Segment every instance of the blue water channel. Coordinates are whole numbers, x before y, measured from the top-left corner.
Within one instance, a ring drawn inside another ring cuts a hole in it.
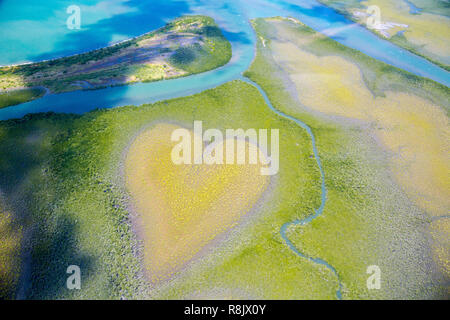
[[[64,0],[32,1],[0,0],[0,65],[8,65],[30,61],[39,61],[92,50],[127,38],[139,35],[162,26],[172,19],[185,14],[200,14],[212,16],[218,23],[231,43],[233,50],[232,60],[223,67],[209,72],[177,79],[66,93],[51,95],[20,105],[0,109],[0,120],[22,117],[26,114],[50,111],[81,114],[97,108],[108,108],[129,105],[137,105],[194,94],[235,79],[240,79],[256,87],[260,91],[270,109],[280,116],[288,119],[305,129],[311,138],[313,151],[321,176],[321,203],[319,208],[305,218],[288,222],[281,227],[280,233],[287,246],[297,255],[329,269],[338,278],[337,298],[342,299],[342,282],[336,269],[324,260],[311,257],[299,251],[285,234],[291,226],[307,224],[322,214],[327,198],[325,179],[313,132],[305,123],[275,109],[260,86],[241,75],[250,65],[254,57],[256,39],[249,22],[251,18],[279,16],[294,17],[316,30],[324,33],[342,44],[358,50],[372,57],[415,74],[429,78],[448,86],[450,85],[450,74],[439,67],[378,37],[329,8],[313,0],[238,0],[234,1],[216,0],[144,0],[77,1],[82,10],[82,29],[77,31],[68,30],[65,25],[67,17],[65,9],[74,2]]]
[[[325,33],[337,41],[387,63],[421,76],[427,77],[450,87],[450,73],[424,59],[398,47],[378,37],[359,25],[355,24],[333,10],[313,0],[294,1],[290,0],[241,0],[231,1],[219,0],[215,1],[203,0],[164,0],[140,1],[136,0],[84,1],[91,4],[82,6],[82,28],[78,31],[67,30],[65,26],[66,13],[64,8],[72,1],[45,1],[38,5],[26,5],[32,1],[19,1],[5,0],[0,2],[0,64],[28,61],[35,61],[84,51],[105,45],[113,41],[118,41],[125,37],[135,36],[164,25],[169,20],[184,14],[204,14],[214,17],[232,44],[233,50],[233,59],[225,66],[207,73],[176,79],[114,87],[90,91],[89,90],[50,95],[21,105],[0,109],[0,120],[23,117],[25,114],[50,111],[80,114],[98,108],[107,108],[128,105],[137,105],[197,93],[237,78],[248,68],[255,54],[255,38],[249,20],[256,17],[281,16],[290,16],[298,19],[314,29]]]

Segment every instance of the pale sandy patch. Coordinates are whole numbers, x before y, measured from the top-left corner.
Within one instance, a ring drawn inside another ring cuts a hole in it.
[[[447,115],[442,108],[416,95],[398,92],[385,92],[385,97],[374,97],[366,86],[357,65],[340,57],[332,56],[318,57],[302,49],[302,46],[317,38],[318,34],[301,36],[286,27],[286,22],[272,22],[277,30],[277,38],[270,41],[274,60],[284,69],[296,87],[299,100],[305,107],[325,114],[360,120],[368,124],[368,128],[382,145],[392,156],[390,164],[395,179],[413,202],[433,217],[448,215],[450,207],[450,128]],[[434,242],[433,254],[438,265],[448,274],[449,257],[448,244],[435,239],[448,239],[449,228],[448,223],[439,221],[432,226]]]
[[[0,299],[13,299],[14,295],[21,271],[20,264],[21,264],[20,253],[22,243],[23,231],[23,227],[16,222],[13,214],[6,210],[5,207],[2,193],[0,191]]]
[[[434,249],[433,253],[433,257],[437,265],[444,271],[444,275],[450,280],[450,224],[450,218],[445,218],[434,221],[431,226],[431,232],[433,240],[433,245]]]
[[[369,0],[362,3],[368,6],[375,5],[380,7],[381,18],[382,22],[391,21],[396,23],[408,25],[404,35],[412,44],[423,47],[419,51],[427,51],[439,57],[442,62],[447,64],[450,63],[449,53],[450,51],[450,19],[444,16],[426,13],[423,12],[415,15],[409,13],[410,9],[408,5],[402,1],[382,0]],[[392,37],[398,31],[397,27],[387,31]]]
[[[129,149],[125,162],[126,183],[141,224],[144,243],[144,263],[150,281],[155,282],[166,279],[181,268],[215,238],[239,223],[242,217],[248,213],[262,195],[269,183],[269,178],[260,174],[261,165],[175,165],[171,159],[172,148],[176,143],[170,141],[173,130],[181,127],[170,124],[157,124],[156,126],[140,134],[134,141]]]
[[[404,93],[386,92],[386,97],[374,97],[366,87],[357,65],[337,56],[318,57],[301,49],[301,44],[305,43],[314,36],[299,37],[286,30],[282,23],[274,23],[278,32],[278,39],[273,39],[271,43],[274,59],[289,75],[296,87],[299,99],[305,106],[329,115],[334,115],[365,121],[375,127],[373,132],[386,148],[394,154],[391,164],[395,177],[411,198],[422,208],[434,216],[447,214],[450,204],[450,187],[449,180],[450,170],[449,147],[450,129],[447,116],[441,108],[417,96]]]
[[[300,98],[303,104],[320,112],[358,119],[368,119],[367,113],[368,109],[367,101],[373,97],[362,81],[361,75],[358,67],[342,58],[335,56],[318,57],[305,51],[299,49],[294,43],[273,41],[272,46],[274,53],[274,58],[277,62],[285,67],[295,85]]]
[[[379,127],[376,133],[386,147],[396,155],[392,160],[391,164],[397,179],[413,200],[423,209],[433,216],[447,215],[450,207],[450,148],[449,144],[450,138],[450,128],[448,118],[442,109],[419,97],[403,93],[387,92],[385,98],[377,98],[372,113],[373,118]]]

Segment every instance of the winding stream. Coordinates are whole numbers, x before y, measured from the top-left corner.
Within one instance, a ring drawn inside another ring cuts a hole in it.
[[[327,200],[327,191],[325,183],[325,177],[320,158],[317,149],[315,137],[310,127],[303,122],[296,118],[286,114],[278,110],[273,106],[264,90],[256,83],[245,77],[240,77],[239,79],[256,87],[263,97],[266,103],[273,112],[282,117],[291,120],[301,127],[306,130],[311,139],[314,157],[315,157],[320,173],[321,179],[321,203],[319,208],[314,211],[316,212],[303,219],[297,219],[293,221],[285,223],[280,229],[280,234],[288,247],[296,254],[300,257],[307,259],[311,262],[325,266],[327,268],[337,277],[339,286],[336,292],[336,296],[340,301],[342,298],[342,283],[337,271],[334,267],[325,261],[319,258],[313,258],[298,250],[288,237],[286,233],[291,226],[299,225],[302,226],[311,222],[322,214]]]
[[[342,282],[336,269],[324,260],[311,257],[299,251],[285,234],[291,226],[307,224],[322,214],[327,198],[327,193],[324,174],[316,146],[315,138],[310,128],[302,121],[276,110],[260,86],[241,75],[249,67],[254,57],[256,37],[248,20],[259,17],[286,16],[293,17],[322,33],[347,46],[358,50],[372,57],[420,76],[426,77],[450,87],[450,73],[424,59],[394,45],[380,38],[331,9],[313,0],[237,0],[232,2],[224,0],[156,0],[147,2],[139,0],[116,0],[111,6],[98,9],[104,1],[80,1],[87,22],[77,34],[66,31],[63,23],[66,19],[65,8],[72,2],[51,0],[37,4],[30,0],[19,1],[5,0],[0,5],[0,64],[11,64],[26,61],[37,61],[94,49],[111,41],[139,35],[164,25],[166,21],[185,14],[202,14],[211,16],[216,20],[226,36],[232,44],[233,52],[232,60],[224,67],[208,72],[183,78],[99,89],[47,95],[42,98],[15,106],[0,109],[0,120],[20,118],[27,114],[52,111],[56,112],[81,114],[99,108],[109,108],[127,105],[139,105],[194,94],[217,86],[232,80],[239,79],[256,87],[262,95],[270,109],[280,116],[291,120],[306,130],[311,138],[314,155],[321,174],[321,206],[305,219],[291,221],[281,226],[280,233],[286,244],[295,254],[327,268],[337,277],[339,285],[336,294],[338,300],[342,298]],[[34,28],[39,28],[39,40],[30,31]],[[27,2],[37,10],[23,10]],[[57,19],[53,16],[47,16],[57,12]]]

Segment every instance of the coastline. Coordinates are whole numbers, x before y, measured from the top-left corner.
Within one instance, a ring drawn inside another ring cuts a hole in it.
[[[144,238],[143,223],[141,215],[137,210],[127,187],[125,168],[125,162],[131,146],[140,135],[159,124],[170,124],[182,127],[188,129],[188,127],[180,121],[159,119],[145,125],[135,133],[121,153],[120,160],[118,166],[118,182],[121,188],[126,195],[127,209],[129,216],[132,230],[136,236],[137,241],[140,245],[136,252],[139,252],[138,258],[141,263],[142,270],[141,271],[148,283],[150,290],[155,290],[168,284],[179,277],[186,269],[193,268],[200,263],[205,256],[211,255],[225,245],[225,243],[237,235],[251,223],[258,219],[259,214],[267,209],[263,207],[274,195],[277,180],[276,176],[270,176],[268,184],[256,202],[251,206],[249,210],[245,213],[229,228],[225,231],[221,232],[203,246],[200,249],[193,257],[183,262],[180,266],[169,272],[169,274],[162,279],[157,281],[150,281],[151,277],[144,262],[143,249]]]
[[[230,62],[232,56],[231,45],[212,18],[199,15],[186,15],[173,20],[162,27],[133,38],[124,40],[109,46],[79,54],[33,63],[28,63],[17,66],[8,66],[0,68],[0,93],[0,97],[11,92],[25,92],[37,87],[45,88],[47,94],[54,94],[77,91],[102,89],[113,87],[175,79],[201,73],[220,68]],[[3,107],[11,106],[35,100],[37,98],[25,98],[13,104],[7,104]]]

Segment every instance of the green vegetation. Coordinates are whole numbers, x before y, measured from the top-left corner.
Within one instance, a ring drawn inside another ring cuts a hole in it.
[[[34,88],[30,89],[25,89],[15,90],[0,94],[0,109],[6,107],[15,105],[33,100],[41,97],[45,94],[45,90],[42,88]]]
[[[319,170],[312,151],[311,139],[304,129],[272,112],[256,88],[240,81],[234,81],[196,95],[136,107],[130,106],[106,110],[97,110],[80,116],[54,113],[30,115],[20,119],[0,122],[0,188],[7,199],[15,199],[10,212],[27,212],[25,227],[31,232],[32,253],[27,297],[37,299],[125,299],[146,297],[155,298],[249,298],[272,299],[336,299],[337,278],[326,268],[298,256],[285,244],[279,232],[284,223],[309,216],[320,204],[321,191]],[[204,129],[251,128],[280,129],[280,169],[258,210],[236,227],[220,245],[212,249],[210,254],[188,266],[173,279],[156,287],[148,287],[141,270],[140,244],[132,230],[129,213],[129,198],[122,179],[124,152],[137,133],[160,121],[172,121],[189,127],[198,119],[202,119]],[[328,196],[323,215],[306,226],[290,228],[288,235],[300,251],[325,260],[335,267],[342,281],[344,299],[431,297],[437,294],[438,289],[430,284],[427,272],[420,263],[424,252],[417,231],[427,223],[410,212],[415,210],[391,182],[384,160],[371,146],[373,142],[359,129],[350,129],[308,114],[290,94],[289,82],[278,69],[270,54],[271,31],[266,21],[259,18],[254,24],[258,36],[265,38],[266,46],[257,43],[257,57],[246,75],[264,88],[275,108],[300,119],[313,129],[325,173]],[[385,65],[330,40],[319,40],[308,45],[309,50],[318,54],[339,54],[354,59],[360,66],[368,85],[375,94],[381,95],[388,89],[411,90],[438,100],[444,99],[446,89],[432,82]],[[381,290],[368,291],[366,285],[366,267],[373,264],[380,265],[385,281]],[[82,272],[82,290],[68,291],[65,286],[67,266],[80,265]],[[299,25],[295,30],[299,32],[313,32]],[[400,245],[408,241],[408,251]]]
[[[450,4],[448,0],[407,0],[412,3],[417,7],[420,8],[420,12],[424,12],[441,15],[445,16],[450,17]]]
[[[90,112],[82,116],[47,114],[29,116],[21,120],[4,121],[0,125],[0,151],[5,155],[0,162],[0,175],[1,187],[21,193],[34,230],[31,281],[28,298],[133,298],[145,296],[156,298],[183,298],[199,292],[206,294],[211,290],[234,288],[242,297],[335,299],[336,279],[328,270],[294,255],[279,236],[279,229],[283,223],[309,215],[320,203],[320,190],[318,169],[312,154],[310,139],[304,130],[289,121],[279,118],[268,109],[258,91],[250,85],[239,82],[233,82],[197,95],[139,107],[128,107]],[[135,134],[148,125],[167,118],[190,126],[195,119],[203,119],[205,128],[279,128],[281,133],[280,149],[281,153],[280,174],[275,183],[273,191],[261,212],[250,218],[250,222],[238,228],[224,244],[191,268],[186,269],[175,279],[160,287],[147,291],[140,270],[137,244],[130,227],[127,209],[127,197],[121,180],[117,178],[124,150]],[[325,214],[323,221],[329,229],[337,226],[327,224],[331,217],[337,217],[351,233],[336,228],[333,232],[342,232],[343,243],[334,248],[333,255],[320,255],[331,263],[336,263],[332,256],[347,257],[346,268],[337,263],[338,270],[344,281],[344,297],[362,298],[374,296],[365,291],[365,261],[359,260],[369,255],[375,260],[376,255],[366,232],[367,224],[350,207],[371,203],[364,195],[364,180],[354,179],[364,173],[357,161],[352,157],[345,159],[339,156],[351,144],[337,127],[316,123],[314,130],[320,142],[321,153],[330,183],[337,189],[335,199],[337,214]],[[79,264],[84,272],[82,291],[69,291],[65,289],[65,268],[71,264]],[[355,254],[345,243],[356,240],[360,248]],[[271,100],[277,91],[269,90]],[[358,254],[362,254],[357,260],[352,259]],[[277,106],[284,100],[275,100]],[[25,187],[18,183],[25,180]]]
[[[130,238],[131,234],[124,223],[127,216],[124,211],[117,208],[120,197],[112,198],[111,186],[92,176],[88,180],[80,172],[81,166],[75,164],[77,156],[82,152],[71,140],[66,146],[64,141],[73,135],[81,138],[76,116],[48,114],[31,116],[21,120],[2,122],[0,131],[1,139],[0,178],[1,188],[8,200],[13,196],[17,200],[12,206],[12,212],[27,212],[27,229],[31,231],[32,254],[29,270],[30,283],[25,285],[30,288],[25,297],[50,299],[59,298],[120,298],[119,291],[126,296],[131,295],[121,291],[134,289],[133,294],[138,292],[131,282],[135,280],[134,260]],[[83,289],[81,294],[68,291],[65,287],[66,269],[71,264],[79,265],[83,271]],[[85,126],[92,120],[86,119]],[[77,186],[77,177],[81,186]]]
[[[190,73],[198,73],[214,69],[217,64],[224,65],[231,59],[231,45],[223,36],[219,28],[212,25],[205,27],[196,32],[206,39],[205,45],[201,46],[198,44],[180,48],[172,55],[169,61],[176,67],[184,70]]]
[[[5,210],[5,205],[1,196],[0,199],[0,300],[11,299],[15,298],[16,289],[20,273],[21,267],[20,249],[22,236],[22,226],[12,215],[9,211]]]
[[[225,37],[212,18],[203,16],[185,16],[169,23],[164,27],[157,30],[112,46],[77,55],[43,62],[0,68],[0,87],[5,90],[13,88],[42,86],[48,88],[50,92],[55,93],[77,90],[102,88],[107,86],[138,82],[155,81],[163,79],[174,78],[207,71],[224,65],[232,58],[231,45]],[[35,94],[29,96],[27,100],[19,99],[17,103],[34,99],[40,97]],[[12,99],[5,96],[0,93],[0,99]]]
[[[398,46],[403,48],[429,61],[432,63],[437,65],[447,71],[450,71],[450,66],[442,63],[427,56],[422,53],[421,52],[421,46],[419,45],[415,45],[408,41],[404,34],[402,33],[397,33],[389,39],[390,41]]]
[[[300,205],[303,212],[307,212],[317,205],[319,191],[318,172],[314,159],[310,159],[311,149],[310,142],[305,132],[296,126],[277,117],[269,110],[256,89],[240,82],[233,82],[188,98],[182,98],[140,107],[128,107],[92,112],[82,116],[46,114],[29,116],[23,119],[1,122],[0,152],[5,155],[0,162],[0,182],[10,182],[14,190],[17,182],[26,177],[26,189],[22,185],[20,192],[24,198],[33,228],[32,278],[28,298],[128,298],[137,297],[145,291],[136,254],[138,246],[129,226],[126,192],[118,176],[123,151],[137,132],[150,123],[168,118],[191,126],[194,119],[204,119],[204,126],[219,128],[249,127],[262,128],[286,128],[280,143],[287,152],[281,163],[284,174],[279,185],[283,190],[283,198],[275,198],[275,204],[288,208],[293,205],[293,193],[304,199]],[[250,248],[237,245],[228,261],[222,262],[231,266],[218,268],[234,276],[234,286],[239,287],[242,281],[251,284],[248,274],[254,274],[254,265],[258,262],[265,266],[257,276],[260,282],[265,281],[267,272],[278,278],[266,292],[266,297],[307,297],[308,293],[303,290],[310,278],[301,276],[302,272],[308,272],[317,284],[311,294],[317,297],[334,297],[335,286],[331,286],[314,271],[316,267],[305,261],[300,263],[283,244],[277,232],[286,219],[294,217],[295,209],[272,216],[267,211],[264,216],[267,221],[250,232],[256,236],[251,239]],[[65,276],[59,277],[54,275],[65,275],[65,268],[71,264],[79,264],[86,276],[83,281],[83,290],[74,292],[65,289]],[[300,173],[304,188],[293,191]],[[229,277],[220,277],[216,280],[225,285]],[[204,280],[202,287],[219,283]],[[277,270],[281,258],[285,273]],[[333,276],[325,274],[325,278],[332,283]],[[245,272],[238,271],[243,265],[247,266]],[[303,148],[296,146],[296,141],[300,142]],[[255,120],[254,114],[262,115]],[[250,256],[242,252],[253,252]]]
[[[250,85],[239,82],[233,82],[197,95],[139,107],[128,107],[90,112],[82,116],[47,114],[29,116],[21,120],[4,121],[0,125],[0,151],[5,155],[0,162],[0,181],[9,185],[0,187],[22,195],[34,231],[31,280],[28,298],[134,298],[142,296],[157,298],[183,298],[200,292],[206,294],[211,290],[234,289],[243,297],[253,297],[282,299],[314,298],[334,299],[337,285],[334,275],[325,268],[298,257],[286,246],[279,234],[280,228],[285,222],[310,215],[320,202],[320,184],[318,168],[312,155],[311,140],[304,130],[293,123],[277,116],[268,109],[258,91]],[[203,119],[205,128],[280,128],[280,147],[281,153],[280,172],[261,212],[249,218],[245,224],[237,228],[224,244],[191,268],[186,269],[174,280],[147,292],[137,256],[138,246],[131,230],[128,216],[126,191],[118,175],[124,151],[135,134],[147,125],[168,119],[190,126],[195,119]],[[363,178],[354,180],[364,172],[355,158],[342,159],[339,155],[354,143],[336,127],[315,121],[313,128],[319,143],[330,187],[336,183],[336,196],[337,214],[325,213],[323,220],[328,228],[337,227],[326,223],[334,216],[352,233],[342,232],[343,241],[332,255],[326,254],[320,256],[335,264],[344,281],[344,298],[378,297],[379,293],[368,293],[365,288],[365,262],[362,257],[376,258],[373,239],[367,239],[367,224],[354,212],[371,201],[361,189],[365,184]],[[65,268],[72,263],[80,265],[85,275],[81,292],[65,290]],[[281,102],[292,102],[272,87],[266,87],[277,108]],[[257,59],[252,70],[254,79],[270,70],[265,67],[259,70]],[[353,253],[345,242],[357,241],[361,248]],[[330,257],[347,257],[346,268]],[[272,84],[280,83],[274,78]],[[18,181],[27,181],[23,186]],[[332,232],[341,232],[338,227]]]
[[[409,25],[405,31],[412,34],[413,41],[409,41],[403,33],[392,34],[387,40],[431,62],[448,71],[450,70],[446,57],[442,52],[446,47],[437,51],[435,46],[431,51],[428,47],[436,43],[442,42],[442,37],[447,36],[444,34],[447,30],[441,26],[447,22],[442,19],[450,18],[449,9],[450,5],[447,0],[407,0],[421,10],[419,13],[414,14],[409,11],[407,3],[400,3],[399,6],[395,6],[394,1],[384,1],[377,3],[367,2],[363,3],[357,0],[350,0],[346,1],[338,0],[317,0],[320,2],[334,9],[351,20],[365,26],[365,19],[356,18],[352,13],[354,9],[365,12],[369,5],[376,5],[380,7],[382,21],[384,21],[386,15],[391,17],[395,22],[400,22],[395,19],[407,18],[401,23]],[[420,14],[435,15],[434,19],[430,16],[422,19]],[[372,29],[367,29],[380,37],[380,33]],[[433,23],[437,18],[439,22]],[[419,40],[419,43],[413,43]],[[446,45],[441,43],[441,46]]]

